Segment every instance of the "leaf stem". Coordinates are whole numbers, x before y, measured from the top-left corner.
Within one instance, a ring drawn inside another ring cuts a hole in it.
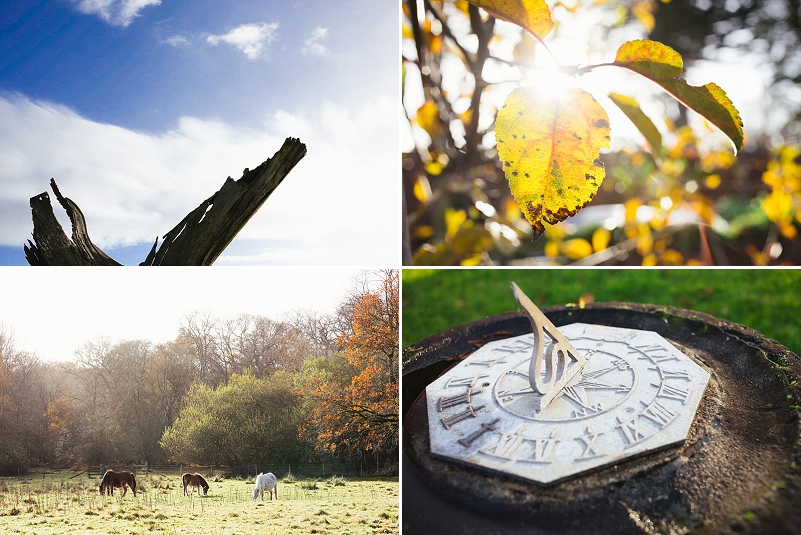
[[[558,67],[561,68],[562,66],[559,62],[556,57],[552,52],[543,39],[536,35],[536,34],[529,32],[542,45],[546,50],[552,58]]]
[[[590,65],[577,69],[574,74],[580,76],[587,73],[594,69],[599,67],[614,66],[619,66],[613,62],[611,63],[605,63],[593,65]]]

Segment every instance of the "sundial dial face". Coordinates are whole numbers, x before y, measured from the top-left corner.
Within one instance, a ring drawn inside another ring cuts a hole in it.
[[[686,438],[709,378],[709,373],[655,332],[576,323],[556,329],[549,321],[544,334],[529,334],[487,344],[426,387],[431,453],[480,468],[546,484],[572,478],[582,473],[683,442]],[[557,359],[552,367],[540,362],[539,381],[531,381],[533,364],[540,344],[547,362],[548,351],[559,343],[568,343],[578,359],[567,358]],[[559,385],[559,377],[570,377],[563,385]]]

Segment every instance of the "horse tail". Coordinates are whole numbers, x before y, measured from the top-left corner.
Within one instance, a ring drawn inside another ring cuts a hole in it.
[[[135,476],[133,473],[129,473],[130,477],[130,482],[129,484],[133,491],[135,497],[136,495],[136,487],[137,485]]]
[[[101,479],[101,481],[99,487],[99,491],[102,496],[105,487],[107,483],[107,478],[108,472],[106,472]]]

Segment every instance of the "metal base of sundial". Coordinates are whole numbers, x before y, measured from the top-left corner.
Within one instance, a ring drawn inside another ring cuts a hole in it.
[[[523,313],[509,313],[462,325],[422,341],[404,353],[403,398],[402,533],[468,534],[473,533],[801,533],[801,426],[796,406],[801,405],[801,388],[794,380],[801,377],[801,362],[790,350],[748,328],[691,311],[667,307],[613,303],[588,305],[585,309],[555,307],[543,309],[556,327],[577,322],[655,331],[707,368],[712,373],[685,442],[546,486],[504,474],[493,473],[430,453],[429,418],[424,389],[445,371],[488,342],[526,334],[532,329]]]

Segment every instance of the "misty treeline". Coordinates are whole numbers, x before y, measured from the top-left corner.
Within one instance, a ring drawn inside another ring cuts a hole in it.
[[[228,319],[197,311],[184,316],[174,341],[158,344],[143,340],[112,341],[104,337],[84,343],[75,353],[75,361],[49,363],[15,347],[11,327],[0,328],[0,472],[13,473],[31,466],[84,466],[104,463],[157,464],[166,462],[221,465],[299,463],[335,459],[364,463],[380,470],[397,470],[398,435],[398,273],[394,270],[363,273],[332,315],[299,309],[280,320],[245,314]]]

